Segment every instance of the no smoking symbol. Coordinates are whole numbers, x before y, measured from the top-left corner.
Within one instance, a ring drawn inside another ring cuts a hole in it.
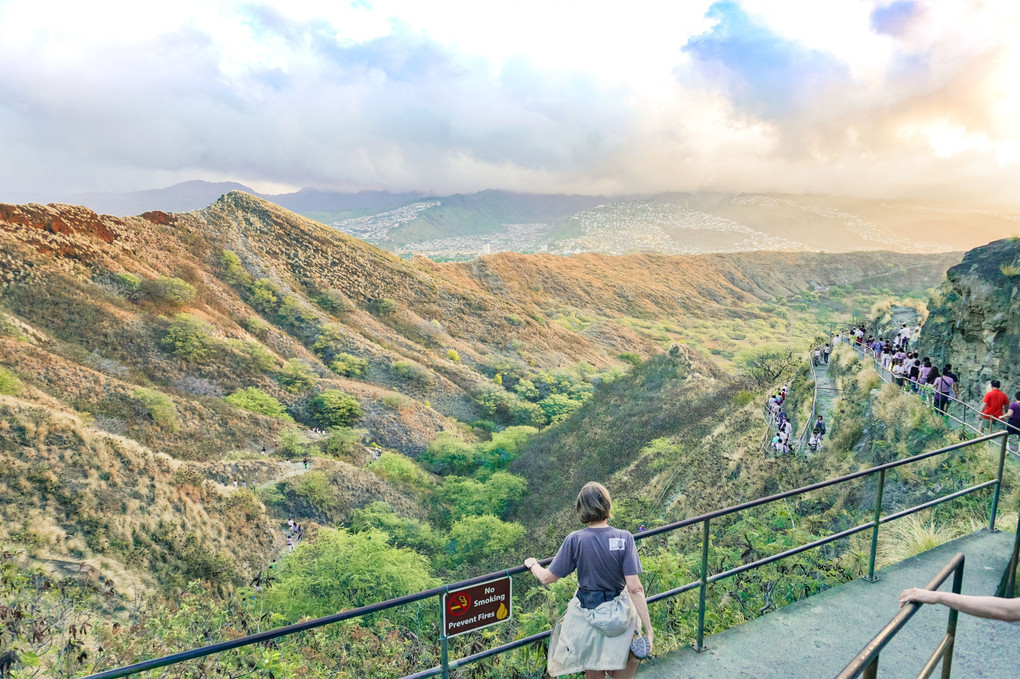
[[[465,593],[460,593],[453,596],[448,603],[448,611],[451,616],[459,616],[464,614],[470,609],[471,603],[471,599],[469,595]]]

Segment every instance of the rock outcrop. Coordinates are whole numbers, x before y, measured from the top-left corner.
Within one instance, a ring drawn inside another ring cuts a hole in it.
[[[962,396],[970,401],[981,400],[990,379],[999,379],[1009,395],[1020,389],[1020,239],[1011,238],[996,241],[967,253],[960,264],[949,269],[946,280],[931,300],[928,319],[923,327],[920,344],[921,353],[940,363],[951,362],[962,384]]]

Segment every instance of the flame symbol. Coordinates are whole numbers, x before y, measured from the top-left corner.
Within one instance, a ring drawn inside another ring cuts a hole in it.
[[[501,620],[506,618],[508,616],[508,612],[504,604],[500,603],[499,607],[497,610],[496,615],[497,619]]]

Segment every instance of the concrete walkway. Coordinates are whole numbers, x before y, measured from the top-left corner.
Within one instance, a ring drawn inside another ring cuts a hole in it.
[[[807,678],[834,677],[898,612],[898,595],[905,587],[926,585],[957,552],[965,553],[963,593],[993,595],[1008,562],[1013,544],[1013,533],[979,531],[879,571],[877,584],[859,580],[826,591],[706,639],[707,652],[699,654],[688,648],[644,663],[638,676],[644,679],[670,679]],[[1020,677],[1020,625],[959,616],[952,675],[953,679]],[[880,655],[879,678],[915,677],[944,634],[949,610],[940,606],[923,606]],[[951,576],[942,589],[951,589]]]

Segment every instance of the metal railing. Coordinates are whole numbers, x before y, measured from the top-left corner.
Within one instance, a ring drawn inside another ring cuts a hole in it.
[[[701,566],[699,580],[646,597],[649,604],[699,589],[699,605],[695,650],[704,651],[706,600],[709,585],[870,529],[872,534],[867,578],[873,582],[880,525],[989,487],[994,487],[988,530],[994,530],[1009,432],[1002,431],[903,459],[711,512],[634,534],[635,542],[701,524]],[[877,475],[874,515],[871,521],[755,561],[709,575],[708,566],[712,522],[739,512],[859,479],[866,479]],[[1001,451],[996,478],[884,516],[882,502],[887,471],[902,466],[1001,438]],[[249,645],[263,643],[289,635],[442,595],[448,591],[524,572],[526,568],[520,565],[508,569],[324,617],[127,666],[90,675],[86,679],[114,679]],[[446,659],[445,639],[440,638],[442,665],[408,675],[403,679],[420,679],[441,675],[448,678],[450,670],[541,641],[549,637],[552,630],[549,630],[454,660]],[[538,562],[545,566],[553,560],[549,557]]]
[[[854,679],[863,675],[867,679],[876,679],[880,654],[885,647],[906,624],[922,605],[916,602],[905,605],[900,611],[837,676],[836,679]],[[949,679],[951,670],[958,615],[956,610],[950,608],[946,633],[918,675],[918,679],[927,679],[938,665],[942,661],[941,679]],[[952,593],[961,593],[965,556],[959,552],[923,589],[932,591],[938,589],[949,576],[953,575]]]

